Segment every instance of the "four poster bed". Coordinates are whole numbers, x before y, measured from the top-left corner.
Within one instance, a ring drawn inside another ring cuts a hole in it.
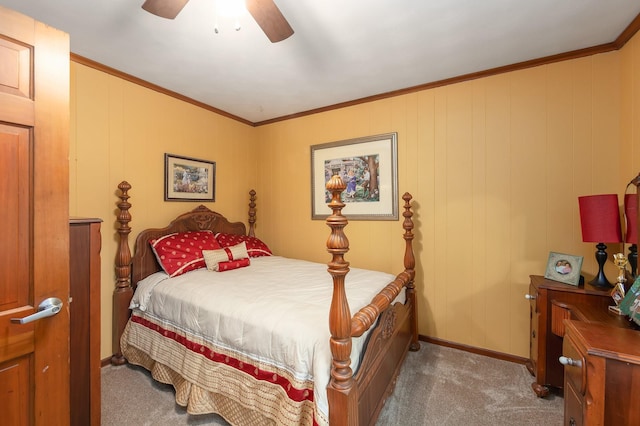
[[[340,196],[346,185],[336,176],[326,184],[333,197],[329,205],[333,213],[325,222],[332,230],[326,245],[333,258],[327,265],[273,256],[267,245],[255,237],[255,191],[250,192],[248,232],[242,222],[232,222],[203,206],[175,218],[167,227],[142,231],[137,235],[133,257],[129,248],[130,220],[129,183],[119,184],[118,229],[119,239],[116,266],[117,283],[114,293],[114,364],[133,363],[148,369],[157,381],[174,385],[177,402],[193,414],[217,413],[233,424],[281,424],[358,425],[375,424],[385,400],[391,393],[407,350],[419,350],[414,279],[413,226],[410,194],[404,194],[404,270],[396,276],[349,267],[343,256],[350,249],[343,230],[349,221],[341,213],[343,206]],[[163,249],[175,255],[176,237],[185,244],[195,237],[205,262],[179,270],[168,264]],[[223,248],[208,249],[208,242]]]

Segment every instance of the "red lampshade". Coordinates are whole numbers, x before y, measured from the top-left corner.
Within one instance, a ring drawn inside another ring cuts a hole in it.
[[[626,223],[626,230],[625,241],[626,243],[637,244],[638,242],[638,235],[637,231],[638,219],[638,194],[629,193],[631,194],[625,194],[624,199],[624,203]]]
[[[579,203],[581,223],[583,242],[613,243],[622,241],[620,218],[617,194],[605,194],[601,195],[596,195],[579,197]]]

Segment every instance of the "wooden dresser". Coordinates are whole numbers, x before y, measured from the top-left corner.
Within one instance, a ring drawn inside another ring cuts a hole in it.
[[[537,396],[543,397],[548,395],[550,387],[560,390],[564,384],[564,366],[557,361],[562,354],[563,334],[562,321],[570,316],[566,308],[573,305],[588,306],[594,307],[597,312],[603,311],[607,315],[607,307],[613,303],[608,289],[603,290],[592,286],[588,283],[578,286],[574,286],[546,279],[542,276],[532,275],[530,283],[529,292],[526,296],[530,303],[530,357],[526,367],[535,378],[532,387]]]
[[[562,361],[565,365],[565,413],[564,424],[573,426],[578,425],[608,425],[625,426],[640,425],[640,405],[637,398],[640,393],[640,331],[603,324],[568,320],[564,322],[565,334]]]
[[[70,301],[69,305],[70,315],[70,385],[71,425],[80,426],[100,426],[100,370],[101,366],[100,355],[100,259],[101,239],[100,228],[101,220],[92,218],[71,218],[70,223]]]

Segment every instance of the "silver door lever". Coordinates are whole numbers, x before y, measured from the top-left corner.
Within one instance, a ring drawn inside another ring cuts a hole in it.
[[[62,301],[58,298],[52,297],[46,299],[39,304],[38,308],[38,312],[27,316],[23,318],[11,318],[11,322],[14,323],[24,324],[32,322],[39,319],[55,315],[60,311],[63,305]]]

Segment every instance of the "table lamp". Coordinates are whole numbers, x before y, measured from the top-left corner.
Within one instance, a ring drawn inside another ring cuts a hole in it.
[[[625,238],[625,242],[630,244],[628,259],[631,270],[631,276],[635,279],[637,272],[637,260],[638,256],[637,251],[638,235],[637,231],[638,219],[638,194],[629,193],[624,195],[624,205],[626,229]]]
[[[598,273],[590,283],[597,287],[612,287],[612,285],[607,279],[604,272],[604,265],[607,259],[606,247],[605,243],[618,243],[622,242],[620,217],[617,194],[603,194],[601,195],[595,195],[578,197],[579,199],[580,216],[583,242],[593,242],[597,243],[595,257],[599,267]]]

